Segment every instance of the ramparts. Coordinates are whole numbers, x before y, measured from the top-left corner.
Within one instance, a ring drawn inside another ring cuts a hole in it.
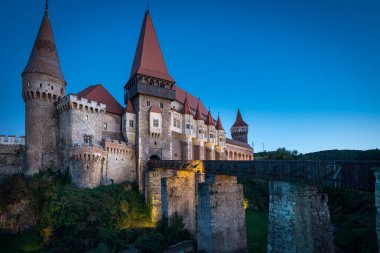
[[[12,145],[0,143],[0,179],[1,179],[5,176],[13,174],[18,174],[22,173],[24,165],[25,155],[25,145],[14,143]]]
[[[95,113],[105,113],[106,109],[106,105],[92,100],[76,96],[77,95],[69,94],[61,100],[59,104],[57,106],[57,110],[60,112],[71,109],[84,110],[89,111]]]

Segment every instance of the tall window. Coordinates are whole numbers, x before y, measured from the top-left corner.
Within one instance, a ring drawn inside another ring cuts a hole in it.
[[[160,103],[160,108],[163,109],[164,107],[163,103]]]
[[[134,127],[134,121],[133,120],[129,120],[129,127],[132,128]]]
[[[149,105],[150,107],[150,101],[146,101],[148,107]]]
[[[103,130],[107,130],[107,123],[104,123],[104,125]]]
[[[159,120],[158,119],[154,119],[153,122],[153,126],[155,127],[159,127]]]

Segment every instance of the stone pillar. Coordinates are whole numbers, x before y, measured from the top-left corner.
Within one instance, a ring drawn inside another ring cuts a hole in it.
[[[375,198],[376,216],[376,228],[377,240],[379,248],[379,250],[378,252],[380,253],[380,167],[378,168],[374,168],[375,182]]]
[[[230,252],[247,252],[246,229],[245,212],[243,204],[243,186],[237,183],[236,177],[228,176],[222,176],[206,175],[206,182],[198,184],[198,196],[197,219],[197,236],[198,252],[201,251],[217,253]]]
[[[164,214],[168,218],[176,212],[182,217],[186,229],[188,229],[191,233],[195,234],[195,221],[196,199],[195,187],[196,183],[196,177],[195,173],[191,172],[160,169],[156,169],[148,172],[147,189],[148,195],[146,196],[150,199],[152,206],[152,221],[155,223],[161,219]]]
[[[193,160],[192,147],[192,142],[187,140],[183,140],[182,142],[181,140],[181,155],[182,160]]]
[[[301,185],[283,182],[270,181],[269,186],[269,192],[270,196],[269,211],[268,244],[268,253],[299,253],[325,252],[329,253],[334,252],[334,247],[330,219],[330,215],[327,203],[327,197],[323,198],[317,194],[317,190],[314,186]]]

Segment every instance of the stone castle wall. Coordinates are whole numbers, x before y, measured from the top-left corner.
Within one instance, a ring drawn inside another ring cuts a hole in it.
[[[124,142],[115,141],[107,140],[107,138],[104,142],[104,148],[107,153],[107,157],[105,174],[103,176],[103,183],[108,184],[112,182],[116,183],[127,182],[133,183],[136,182],[136,171],[135,164],[136,166],[135,155],[135,151],[134,146],[128,145]]]

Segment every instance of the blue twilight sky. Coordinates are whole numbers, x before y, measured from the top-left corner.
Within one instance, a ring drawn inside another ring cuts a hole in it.
[[[220,112],[223,124],[228,134],[239,106],[245,120],[250,125],[249,142],[253,141],[256,151],[262,151],[264,142],[266,151],[282,147],[305,152],[329,149],[367,149],[380,148],[380,0],[214,0],[200,1],[149,0],[151,14],[169,71],[181,87],[196,96],[200,96],[206,107],[210,106],[214,117]],[[123,86],[128,79],[147,1],[135,0],[50,0],[49,11],[61,64],[66,81],[68,93],[76,93],[89,85],[101,83],[123,104]],[[0,84],[2,95],[0,102],[0,134],[24,135],[24,105],[21,95],[21,73],[27,62],[43,15],[44,0],[0,0]]]

